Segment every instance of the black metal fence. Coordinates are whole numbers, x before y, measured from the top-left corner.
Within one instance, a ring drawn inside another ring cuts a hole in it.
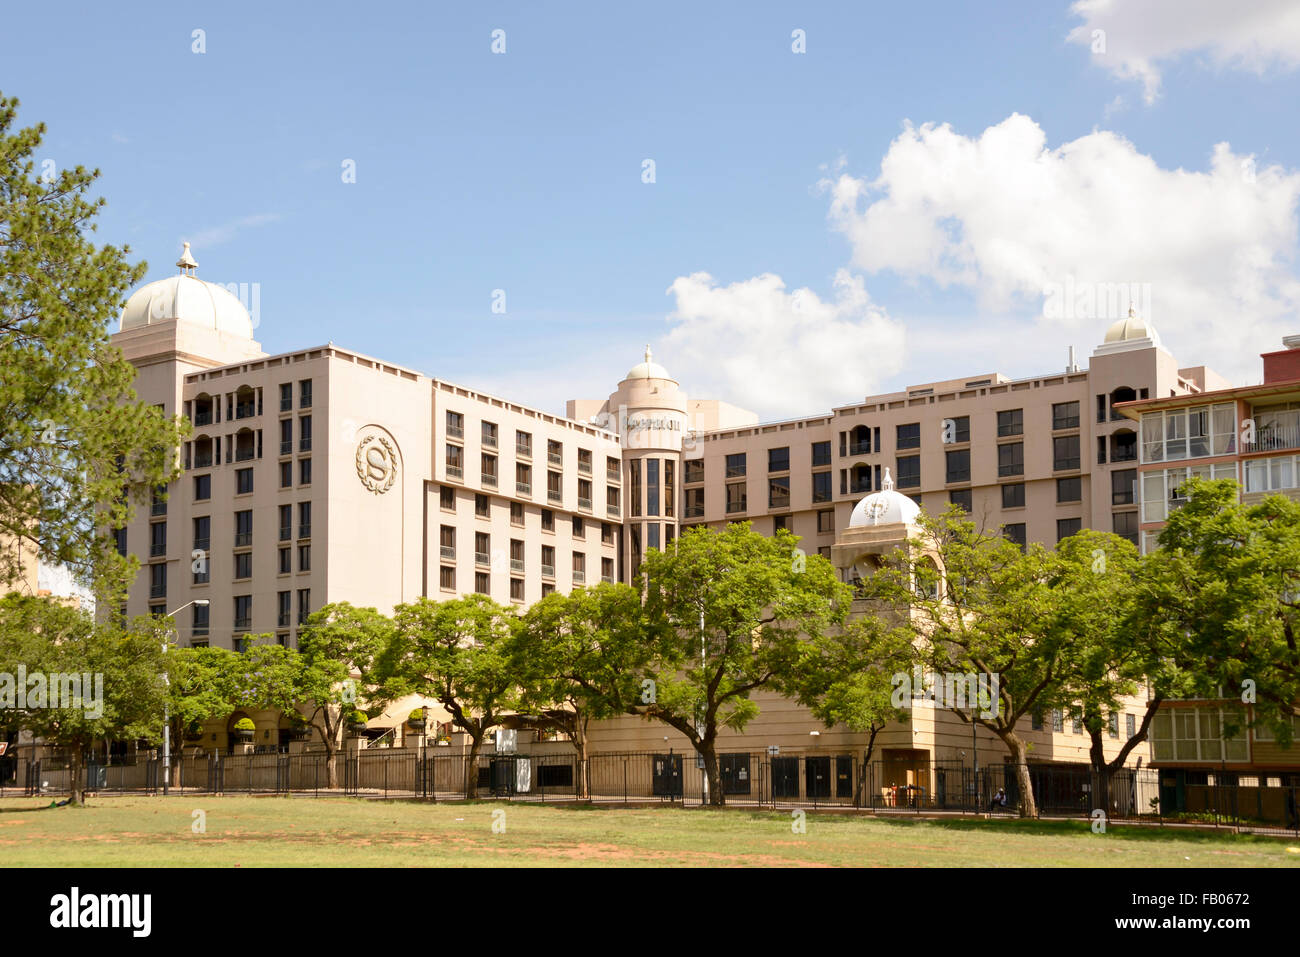
[[[531,754],[481,754],[474,759],[443,747],[380,749],[338,752],[218,754],[174,756],[169,770],[152,752],[108,759],[90,755],[84,766],[86,792],[241,794],[342,794],[363,797],[461,801],[469,796],[510,801],[709,804],[710,792],[703,762],[694,752],[601,752],[580,761],[575,751]],[[881,813],[1019,814],[1020,782],[1012,766],[998,763],[975,769],[959,762],[862,763],[860,754],[785,754],[734,750],[718,754],[718,780],[726,804],[743,806],[858,807]],[[1179,811],[1172,814],[1156,769],[1123,769],[1104,782],[1086,765],[1030,765],[1028,771],[1039,816],[1093,817],[1101,809],[1109,821],[1137,821],[1164,824],[1188,823],[1300,836],[1300,774],[1258,778],[1259,787],[1225,783],[1187,786],[1179,796]],[[67,756],[13,748],[0,761],[0,796],[65,795],[71,788]]]

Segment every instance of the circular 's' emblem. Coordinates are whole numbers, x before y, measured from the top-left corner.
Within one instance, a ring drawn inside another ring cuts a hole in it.
[[[362,438],[358,445],[356,455],[356,469],[362,484],[370,491],[376,494],[383,494],[391,488],[395,481],[398,467],[396,452],[387,438],[378,434],[371,434]]]

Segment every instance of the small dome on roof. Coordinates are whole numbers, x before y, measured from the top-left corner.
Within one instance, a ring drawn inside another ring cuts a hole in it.
[[[181,269],[180,274],[146,284],[132,294],[127,301],[121,316],[120,331],[127,331],[154,323],[175,319],[251,339],[253,334],[253,325],[248,311],[236,296],[222,286],[197,279],[194,274],[197,263],[192,257],[188,241],[176,265]]]
[[[663,366],[652,361],[652,353],[649,345],[647,344],[643,362],[633,367],[624,378],[629,379],[644,379],[655,378],[676,381]]]
[[[856,527],[913,523],[920,511],[920,506],[910,498],[896,491],[888,468],[886,468],[881,489],[864,497],[855,507],[850,518],[849,527]]]
[[[1147,321],[1136,314],[1134,308],[1130,306],[1128,316],[1113,323],[1108,329],[1104,338],[1104,344],[1150,339],[1155,346],[1160,347],[1160,339],[1154,327]]]

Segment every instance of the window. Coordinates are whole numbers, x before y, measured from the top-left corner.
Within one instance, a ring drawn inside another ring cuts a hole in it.
[[[1025,487],[1023,483],[1001,485],[1002,503],[1002,508],[1013,508],[1024,507],[1025,503]]]
[[[287,460],[279,463],[279,486],[281,489],[291,487],[293,474],[292,466],[293,464],[291,460]]]
[[[298,570],[301,572],[306,572],[311,570],[311,546],[308,544],[298,546]]]
[[[299,521],[298,538],[309,538],[311,535],[311,502],[299,503]]]
[[[165,521],[150,524],[150,531],[151,540],[150,551],[151,557],[165,557],[167,552],[167,534],[166,536],[167,525]]]
[[[448,511],[454,511],[456,506],[454,489],[446,486],[440,486],[439,490],[440,504],[440,509]]]
[[[490,595],[490,574],[486,572],[475,572],[475,592],[484,595]]]
[[[299,460],[299,485],[310,485],[312,480],[312,459],[310,457]]]
[[[834,510],[822,510],[817,512],[817,529],[820,534],[833,533],[835,529],[834,514]]]
[[[614,560],[611,558],[601,558],[601,572],[602,582],[614,582]]]
[[[1125,714],[1125,728],[1126,738],[1130,739],[1135,736],[1136,728],[1135,716],[1132,714]]]
[[[1229,462],[1215,465],[1187,466],[1141,473],[1142,522],[1156,522],[1165,521],[1170,510],[1180,507],[1186,500],[1181,488],[1193,475],[1208,479],[1236,478],[1236,464]]]
[[[305,623],[310,613],[310,589],[299,589],[297,592],[297,600],[298,604],[297,615],[297,623],[301,625]]]
[[[475,493],[475,516],[481,518],[488,518],[490,515],[490,501],[488,496],[480,493]]]
[[[191,632],[192,636],[204,636],[209,633],[210,613],[210,605],[194,605],[192,608],[192,623]]]
[[[523,573],[525,570],[525,541],[517,539],[510,539],[510,569],[512,573]]]
[[[592,454],[590,450],[586,449],[578,449],[577,454],[578,468],[579,473],[589,475],[592,473]]]
[[[586,556],[582,553],[572,553],[572,581],[576,584],[581,584],[585,583]]]
[[[1079,469],[1080,465],[1080,435],[1071,435],[1053,438],[1053,467],[1054,471]]]
[[[1027,543],[1026,532],[1026,525],[1023,523],[1010,523],[1002,526],[1002,533],[1004,538],[1015,543],[1024,551]]]
[[[498,487],[498,458],[495,454],[481,453],[481,484],[488,487],[494,488]]]
[[[194,501],[200,501],[210,500],[211,495],[211,476],[206,474],[194,477]]]
[[[464,415],[458,412],[448,411],[446,414],[446,427],[448,436],[459,439],[463,438],[464,430]]]
[[[236,469],[236,494],[249,494],[253,492],[253,468]]]
[[[306,379],[299,382],[300,390],[300,400],[299,402],[300,408],[310,408],[312,405],[312,379]]]
[[[1108,735],[1112,738],[1118,738],[1118,713],[1111,713],[1108,717]]]
[[[725,478],[745,477],[746,473],[746,453],[735,453],[726,456],[726,463]]]
[[[542,546],[541,555],[541,573],[543,577],[555,578],[555,548],[552,546]]]
[[[896,458],[897,486],[901,488],[919,487],[921,483],[920,468],[920,456],[915,456]]]
[[[517,456],[531,457],[532,453],[532,433],[516,430],[516,445],[515,447]]]
[[[631,516],[636,517],[641,515],[641,460],[633,460],[628,463],[629,482],[630,510]]]
[[[547,471],[547,495],[548,501],[558,504],[562,503],[563,498],[562,491],[562,473],[555,471]]]
[[[454,591],[456,587],[455,568],[450,566],[440,566],[439,573],[439,586],[441,590],[448,591]]]
[[[1081,501],[1081,477],[1072,477],[1056,479],[1056,503],[1068,503]]]
[[[292,453],[293,445],[292,433],[293,431],[293,419],[287,418],[280,421],[280,455],[288,455]]]
[[[1039,731],[1043,730],[1043,718],[1042,713],[1038,711],[1034,711],[1031,716],[1031,729],[1035,731]]]
[[[773,528],[774,534],[782,530],[789,530],[791,516],[788,514],[780,514],[773,517]]]
[[[730,514],[744,512],[747,508],[747,494],[746,483],[742,482],[726,484],[726,512]]]
[[[244,510],[235,513],[235,547],[244,547],[252,544],[252,510]]]
[[[660,515],[659,498],[660,493],[659,478],[660,459],[656,458],[645,459],[646,469],[646,514],[651,517]]]
[[[1139,545],[1139,516],[1137,511],[1113,513],[1113,530],[1115,534],[1128,540],[1135,545]]]
[[[911,423],[896,426],[896,450],[919,448],[921,444],[920,423]]]
[[[277,627],[289,627],[291,620],[291,591],[281,591],[277,593]]]
[[[1112,496],[1112,505],[1122,505],[1133,504],[1136,498],[1137,471],[1133,469],[1117,470],[1111,472]]]
[[[281,505],[279,508],[279,541],[286,541],[292,538],[292,505]]]
[[[128,553],[127,536],[127,530],[124,528],[114,529],[115,547],[117,552],[121,557],[126,557]]]
[[[669,517],[674,517],[675,487],[675,462],[670,459],[664,459],[664,516]]]
[[[621,459],[607,455],[607,468],[606,475],[607,481],[617,483],[621,481]]]
[[[660,523],[656,522],[647,523],[647,549],[658,549],[660,546]]]
[[[704,516],[704,504],[705,488],[690,488],[685,490],[685,518],[697,518]]]
[[[149,565],[150,575],[150,598],[165,598],[167,594],[167,565],[163,563]]]
[[[1023,455],[1023,442],[1015,442],[998,445],[998,473],[1000,477],[1024,474]]]
[[[555,440],[547,440],[548,458],[548,465],[562,467],[563,463],[563,447],[562,442]]]
[[[447,525],[440,525],[439,534],[440,560],[454,561],[456,554],[456,527]]]
[[[1052,731],[1056,733],[1061,733],[1064,729],[1064,717],[1063,712],[1059,709],[1053,709],[1051,713],[1052,721]]]
[[[252,552],[243,552],[234,554],[234,579],[248,579],[252,577]]]
[[[832,472],[827,471],[812,474],[812,503],[830,502],[832,498]]]
[[[965,443],[970,441],[970,416],[960,416],[949,419],[954,424],[950,431],[945,424],[944,433],[945,442],[949,444]]]
[[[572,526],[572,536],[575,538],[584,538],[585,534],[584,519],[579,516],[573,516],[571,520]]]
[[[475,551],[474,560],[477,565],[490,565],[490,534],[479,532],[475,534]]]
[[[1054,403],[1052,407],[1052,430],[1078,428],[1080,421],[1080,403],[1075,401],[1060,403]]]
[[[773,477],[768,479],[769,491],[769,508],[785,508],[790,506],[790,476]]]
[[[691,459],[684,461],[683,465],[684,469],[683,482],[687,484],[699,483],[704,481],[704,463],[702,459]]]
[[[233,627],[237,630],[248,630],[251,626],[252,595],[248,595],[234,596],[234,618]]]
[[[968,448],[963,450],[949,451],[945,453],[945,483],[950,484],[970,481],[970,452]]]
[[[523,527],[524,523],[524,507],[522,503],[514,502],[510,502],[510,525],[517,526]]]
[[[303,452],[312,450],[312,415],[300,416],[299,423],[299,451]]]
[[[1227,454],[1237,452],[1235,432],[1236,418],[1233,402],[1143,414],[1141,420],[1142,461],[1146,463]],[[1268,407],[1256,407],[1255,414],[1258,429],[1256,442],[1243,446],[1242,452],[1285,447],[1276,443],[1278,438],[1294,432],[1297,412],[1271,412]]]
[[[1075,734],[1083,734],[1083,725],[1082,718],[1079,714],[1072,717],[1072,732]]]
[[[972,504],[972,490],[968,488],[950,490],[949,495],[950,504],[957,505],[969,514],[973,511]]]
[[[494,449],[498,448],[498,425],[484,420],[481,424],[481,442],[483,447]]]
[[[604,522],[601,525],[601,540],[603,545],[613,545],[615,541],[612,523]]]
[[[1066,519],[1058,519],[1056,524],[1057,528],[1057,540],[1058,542],[1079,532],[1081,528],[1081,518],[1068,518]]]
[[[789,471],[789,447],[768,449],[768,471],[772,472]]]
[[[525,601],[525,583],[523,579],[510,578],[510,600],[521,602]]]
[[[446,474],[448,478],[459,480],[463,478],[463,468],[464,454],[461,446],[450,444],[446,444]]]
[[[1002,410],[997,413],[997,437],[1003,437],[1023,435],[1023,409]]]
[[[279,387],[280,401],[280,411],[291,411],[292,407],[292,383],[281,383]]]
[[[288,547],[282,547],[278,549],[278,574],[290,574],[292,570],[291,563],[291,549]]]
[[[543,582],[541,588],[541,593],[542,597],[555,593],[555,584]]]
[[[541,509],[541,525],[543,531],[550,532],[554,532],[554,514],[552,510],[548,509]]]
[[[830,465],[832,460],[831,445],[829,441],[812,443],[812,463],[813,467]]]

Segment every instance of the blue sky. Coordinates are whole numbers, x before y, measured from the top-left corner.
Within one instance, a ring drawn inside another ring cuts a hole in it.
[[[109,200],[98,234],[149,261],[151,279],[172,274],[182,239],[193,243],[201,279],[259,284],[258,338],[269,353],[331,341],[439,376],[560,411],[566,397],[606,395],[649,344],[692,394],[730,399],[770,417],[810,413],[909,383],[995,370],[1022,377],[1063,366],[1069,343],[1087,356],[1109,317],[1064,324],[1043,318],[1043,284],[1063,280],[1150,283],[1163,342],[1188,366],[1210,362],[1238,381],[1257,379],[1257,353],[1297,327],[1296,219],[1300,180],[1300,40],[1286,4],[1263,0],[1231,4],[1244,25],[1198,0],[1093,0],[995,4],[727,3],[587,4],[100,4],[10,6],[0,36],[0,91],[21,98],[20,122],[50,126],[38,159],[100,167],[99,192]],[[490,311],[495,289],[506,291],[505,315]],[[343,161],[356,161],[356,183],[342,182]],[[806,53],[792,51],[792,30],[805,31]],[[495,29],[505,30],[505,54],[491,52]],[[642,182],[643,159],[654,159],[655,182]],[[1092,50],[1096,28],[1105,29],[1106,51]],[[1218,143],[1230,144],[1217,170],[1211,158]]]

